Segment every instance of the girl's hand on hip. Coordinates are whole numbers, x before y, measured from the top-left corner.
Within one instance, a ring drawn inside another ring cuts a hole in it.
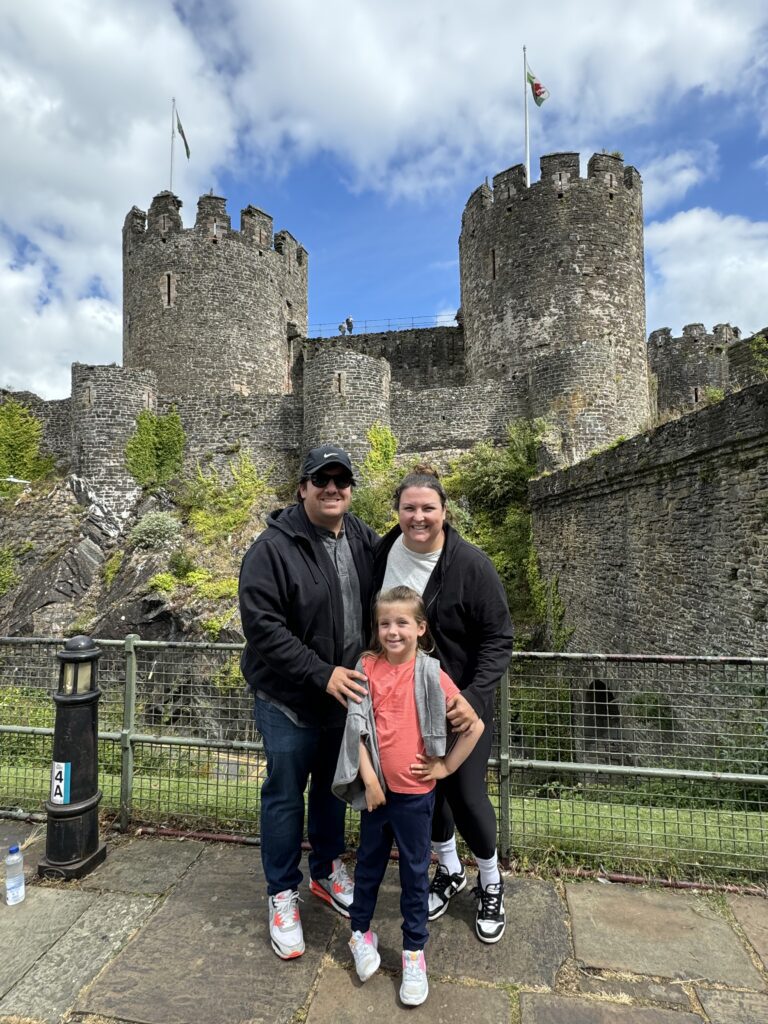
[[[449,774],[443,757],[432,757],[422,754],[417,754],[418,762],[410,765],[411,773],[422,781],[437,780],[445,778]]]

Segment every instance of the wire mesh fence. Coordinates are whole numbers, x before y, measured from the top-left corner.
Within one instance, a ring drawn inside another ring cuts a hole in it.
[[[502,853],[523,864],[565,863],[684,876],[763,875],[768,869],[768,659],[532,654],[516,653],[499,692],[487,786],[499,820],[499,846]],[[103,809],[130,821],[259,835],[259,793],[266,760],[239,669],[239,646],[145,642],[129,636],[125,641],[100,641],[99,776]],[[0,639],[0,808],[41,811],[49,792],[54,705],[51,696],[57,681],[59,640]],[[350,844],[357,836],[358,818],[350,812],[347,821]]]

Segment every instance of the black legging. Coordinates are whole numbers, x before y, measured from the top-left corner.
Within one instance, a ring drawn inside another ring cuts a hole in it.
[[[436,797],[432,828],[432,840],[436,842],[447,842],[457,829],[475,857],[490,859],[497,849],[497,829],[495,812],[487,793],[486,774],[493,736],[493,707],[483,715],[484,731],[471,754],[456,771],[436,783]]]

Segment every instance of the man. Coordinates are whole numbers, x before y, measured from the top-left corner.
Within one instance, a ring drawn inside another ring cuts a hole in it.
[[[298,905],[302,874],[299,868],[304,824],[304,794],[309,778],[308,817],[310,891],[348,918],[354,889],[339,855],[344,851],[345,804],[331,794],[331,785],[341,742],[348,699],[359,701],[365,693],[365,677],[353,669],[367,639],[367,610],[370,606],[374,546],[379,537],[349,510],[354,479],[350,456],[337,445],[327,444],[311,450],[303,463],[297,504],[270,515],[267,526],[243,558],[239,587],[240,611],[247,644],[242,659],[242,671],[255,698],[254,717],[267,754],[267,775],[261,791],[261,856],[268,889],[270,938],[273,949],[283,960],[300,956],[305,949]]]

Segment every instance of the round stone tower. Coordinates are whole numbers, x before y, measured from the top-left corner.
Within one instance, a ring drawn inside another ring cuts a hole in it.
[[[156,377],[152,371],[130,369],[114,365],[89,365],[74,363],[72,367],[72,444],[71,461],[76,473],[86,478],[105,505],[113,511],[124,511],[140,493],[141,487],[128,471],[125,459],[126,444],[136,429],[136,418],[143,409],[155,410],[157,401]]]
[[[541,181],[527,188],[524,166],[518,165],[495,176],[492,189],[484,184],[472,194],[463,213],[460,243],[461,292],[468,374],[472,381],[525,375],[531,415],[548,419],[548,461],[556,466],[571,463],[620,436],[636,434],[648,425],[649,407],[645,328],[642,191],[639,173],[616,156],[595,153],[589,161],[587,178],[580,178],[578,154],[564,153],[541,157]]]
[[[307,332],[307,253],[287,231],[273,235],[272,217],[251,205],[242,211],[240,231],[232,229],[223,198],[207,194],[199,199],[195,227],[184,230],[180,214],[181,201],[168,190],[154,197],[147,216],[135,206],[126,217],[123,230],[124,301],[123,362],[126,367],[154,370],[163,400],[176,400],[193,393],[287,393],[294,338]]]
[[[377,423],[390,427],[390,366],[388,360],[369,356],[347,349],[332,341],[323,340],[306,346],[303,379],[304,411],[303,451],[325,442],[334,441],[342,445],[357,465],[363,461],[370,447],[367,437],[368,429]]]

